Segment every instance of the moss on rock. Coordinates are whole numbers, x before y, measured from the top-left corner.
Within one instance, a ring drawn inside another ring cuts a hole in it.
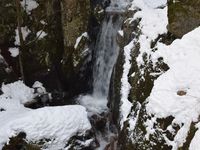
[[[199,12],[200,5],[200,1],[198,0],[180,0],[176,2],[176,0],[174,3],[174,0],[169,0],[168,3],[168,17],[169,23],[168,28],[169,32],[173,33],[175,36],[180,38],[181,37],[185,34],[189,32],[200,25],[200,10]]]

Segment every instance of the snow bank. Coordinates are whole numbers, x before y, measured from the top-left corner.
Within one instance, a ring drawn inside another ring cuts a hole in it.
[[[180,125],[184,122],[184,126],[179,131],[175,137],[174,141],[171,143],[175,149],[183,144],[186,138],[188,131],[190,127],[190,123],[198,121],[198,118],[200,114],[200,60],[200,27],[187,34],[181,39],[175,40],[171,45],[167,46],[163,44],[158,44],[158,49],[153,56],[155,62],[157,58],[162,57],[164,58],[164,62],[169,65],[170,69],[162,75],[154,82],[154,86],[150,95],[148,99],[147,110],[148,112],[154,114],[159,118],[165,118],[169,116],[175,117],[172,123],[176,123]],[[178,94],[182,90],[182,95]],[[195,139],[200,137],[195,137]]]
[[[47,107],[35,110],[31,110],[24,112],[21,114],[14,115],[13,117],[4,117],[10,113],[1,113],[0,118],[1,125],[0,132],[0,148],[2,148],[3,144],[8,141],[8,137],[14,136],[21,131],[25,132],[27,135],[26,139],[33,142],[42,139],[50,139],[53,140],[45,144],[49,150],[53,149],[51,150],[63,148],[69,139],[71,137],[78,134],[83,134],[86,130],[92,129],[90,123],[87,118],[87,113],[84,107],[76,105],[71,106],[55,107]]]
[[[49,150],[53,150],[63,148],[69,139],[73,136],[78,134],[80,135],[85,133],[86,131],[91,129],[90,123],[87,117],[86,109],[82,106],[78,105],[74,105],[54,107],[46,107],[35,110],[25,108],[22,104],[34,98],[34,89],[28,87],[23,84],[22,81],[17,81],[17,82],[5,85],[2,85],[2,90],[4,94],[0,96],[0,109],[4,111],[0,111],[0,149],[2,149],[3,145],[8,142],[10,137],[15,136],[20,132],[26,132],[28,142],[36,142],[42,139],[50,139],[50,142],[45,143],[45,147]],[[33,87],[42,87],[42,83],[36,82]]]
[[[28,87],[25,85],[24,85],[22,81],[18,81],[10,84],[5,85],[5,84],[2,85],[1,90],[2,90],[4,94],[3,96],[5,96],[16,101],[18,101],[22,104],[27,103],[25,102],[31,101],[34,97],[34,93],[33,95],[34,90],[33,89]]]

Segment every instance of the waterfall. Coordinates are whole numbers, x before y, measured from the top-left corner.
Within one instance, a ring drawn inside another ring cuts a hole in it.
[[[101,26],[100,32],[99,32],[98,36],[94,50],[94,55],[93,76],[93,93],[89,95],[83,95],[79,96],[78,101],[78,103],[86,107],[89,114],[90,115],[96,114],[100,114],[107,111],[107,99],[109,88],[110,81],[112,70],[117,59],[119,51],[119,47],[116,40],[118,31],[120,30],[123,20],[123,18],[121,14],[125,11],[125,8],[126,0],[124,0],[121,3],[122,0],[112,0],[110,6],[106,8],[106,15]]]
[[[101,146],[95,150],[101,150],[105,148],[112,136],[116,134],[114,130],[110,131],[109,118],[109,112],[107,106],[107,98],[109,90],[111,74],[119,53],[119,47],[117,43],[117,35],[122,25],[123,17],[122,13],[124,13],[126,7],[125,6],[126,0],[116,0],[112,0],[110,6],[106,8],[106,15],[101,26],[100,32],[99,32],[94,51],[93,55],[94,59],[93,70],[93,93],[89,95],[79,96],[78,100],[79,104],[85,106],[88,112],[88,116],[95,122],[94,118],[101,120],[103,117],[103,120],[107,119],[107,122],[104,127],[105,128],[104,132],[97,131],[96,135],[100,145]]]
[[[119,49],[116,40],[117,33],[121,26],[122,22],[122,18],[118,15],[109,15],[104,21],[96,44],[95,51],[95,63],[93,69],[93,96],[96,97],[102,97],[106,98],[108,94],[109,87],[112,70],[117,58]]]

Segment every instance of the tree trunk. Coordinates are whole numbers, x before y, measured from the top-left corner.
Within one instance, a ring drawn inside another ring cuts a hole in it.
[[[22,18],[21,7],[20,0],[16,0],[16,5],[17,15],[18,31],[20,43],[19,52],[19,63],[21,78],[24,82],[25,81],[24,74],[22,59],[22,52],[24,48],[24,41],[22,32],[21,28],[22,22]]]

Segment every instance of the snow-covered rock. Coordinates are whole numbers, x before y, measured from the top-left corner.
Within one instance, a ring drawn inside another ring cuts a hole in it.
[[[7,143],[9,143],[9,138],[16,136],[21,132],[24,132],[26,135],[26,141],[36,143],[41,140],[48,139],[48,142],[44,143],[41,147],[51,150],[59,149],[63,149],[67,144],[70,148],[69,140],[75,136],[87,136],[84,138],[86,141],[79,140],[79,142],[83,142],[80,145],[84,146],[85,141],[85,146],[89,146],[94,140],[91,135],[88,137],[87,132],[91,130],[91,125],[88,119],[86,109],[82,106],[78,105],[74,105],[51,107],[46,107],[34,110],[26,108],[22,105],[25,102],[34,98],[34,90],[24,85],[22,81],[18,81],[13,83],[5,85],[2,85],[2,89],[3,93],[0,97],[0,107],[2,111],[0,111],[0,150]],[[34,84],[34,88],[37,85],[42,85],[38,82]],[[90,140],[86,138],[92,138]],[[74,139],[76,142],[76,137]]]
[[[198,149],[197,142],[199,138],[199,115],[200,117],[199,102],[200,93],[199,84],[200,74],[199,65],[200,55],[199,50],[200,36],[200,27],[194,29],[191,24],[192,31],[184,35],[182,39],[174,40],[177,36],[170,33],[167,30],[170,13],[177,13],[168,9],[169,2],[165,0],[158,1],[154,0],[133,0],[132,5],[129,9],[129,13],[125,21],[123,30],[125,43],[123,50],[118,59],[122,59],[121,63],[117,63],[114,70],[113,81],[112,85],[121,85],[121,93],[117,90],[112,94],[120,107],[120,113],[117,124],[120,122],[121,129],[118,144],[123,149],[135,149],[139,150],[146,149],[163,149],[176,150],[179,148],[194,149]],[[122,74],[118,71],[122,62],[124,66]],[[112,112],[116,112],[117,105],[111,106]],[[177,5],[185,5],[181,0]],[[120,102],[115,95],[120,95]],[[129,43],[125,42],[129,39]],[[120,77],[121,82],[118,81]],[[193,6],[195,4],[191,2]],[[130,17],[131,12],[132,16]]]

